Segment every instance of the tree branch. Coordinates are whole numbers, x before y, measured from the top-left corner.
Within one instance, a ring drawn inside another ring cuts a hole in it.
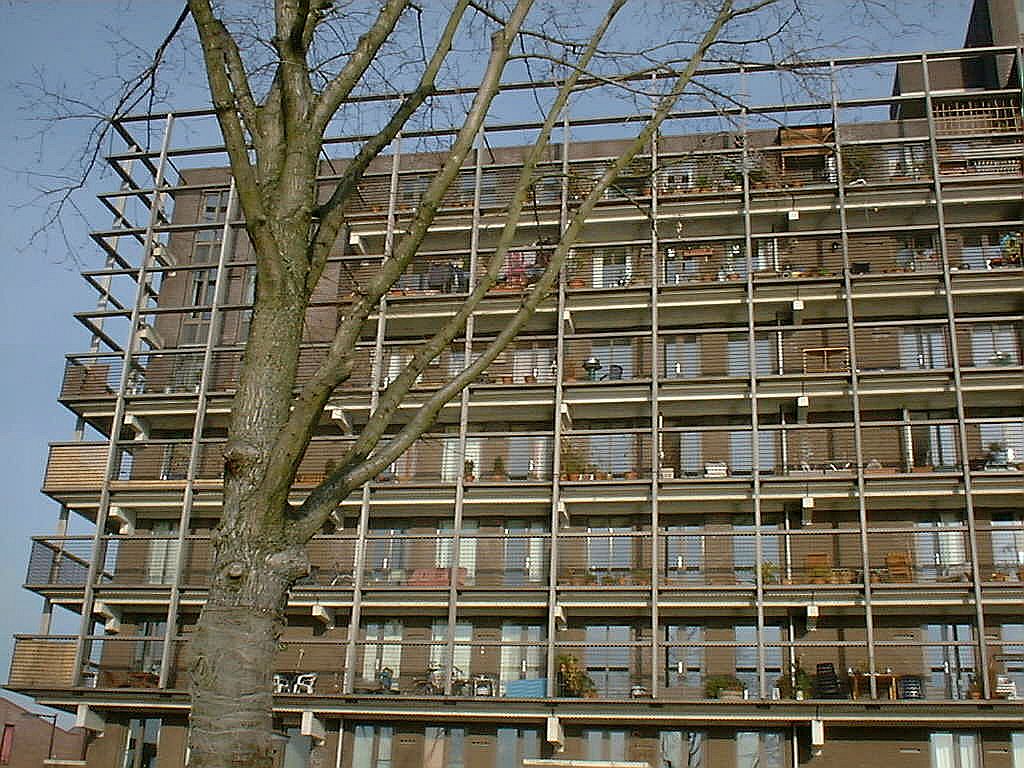
[[[322,218],[312,238],[311,271],[308,281],[311,290],[318,280],[344,221],[344,208],[341,204],[354,192],[372,160],[391,143],[409,119],[434,90],[437,75],[452,46],[454,38],[470,0],[460,0],[452,12],[441,36],[417,86],[401,103],[384,127],[361,147],[358,153],[346,166],[343,173],[330,198],[318,208],[316,213]]]
[[[339,326],[325,360],[297,397],[287,422],[282,428],[267,464],[261,487],[268,492],[290,486],[302,454],[293,447],[307,444],[320,418],[324,406],[336,384],[346,373],[353,341],[380,298],[403,273],[423,241],[445,194],[461,168],[483,123],[493,99],[500,89],[501,75],[517,33],[534,0],[518,0],[506,27],[494,34],[487,69],[465,120],[441,168],[435,175],[426,190],[407,233],[399,243],[392,257],[383,263],[380,271],[367,287],[365,293],[356,300]]]
[[[496,281],[508,250],[515,238],[523,207],[533,187],[535,170],[549,142],[551,134],[578,81],[597,50],[599,42],[627,0],[614,0],[593,35],[580,60],[559,90],[536,140],[524,160],[516,190],[511,199],[497,248],[488,263],[484,279],[478,283],[453,317],[425,344],[386,389],[369,420],[333,475],[313,491],[299,510],[303,520],[294,525],[302,529],[300,535],[311,535],[318,529],[337,502],[351,491],[349,470],[367,457],[379,442],[396,411],[419,375],[452,341]],[[569,248],[562,248],[551,261],[515,316],[523,315],[528,320],[536,306],[548,295],[558,275]],[[417,415],[426,430],[441,407],[478,376],[483,369],[477,362],[468,368],[477,372],[455,389],[427,415],[422,407]],[[505,340],[493,349],[493,356],[497,355],[519,331],[521,325],[508,336],[508,328],[498,337]],[[468,374],[464,371],[455,381],[462,381]]]
[[[311,114],[311,129],[316,137],[323,136],[330,121],[371,64],[377,52],[392,32],[400,17],[409,4],[410,0],[387,0],[369,30],[361,36],[355,49],[340,72],[323,88],[313,104]]]

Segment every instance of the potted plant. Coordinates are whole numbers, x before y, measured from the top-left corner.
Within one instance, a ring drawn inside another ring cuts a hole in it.
[[[476,479],[474,473],[475,465],[473,460],[468,459],[464,461],[463,474],[463,478],[464,482],[472,482]]]
[[[562,478],[571,481],[575,481],[580,479],[580,474],[584,467],[584,459],[581,450],[569,439],[563,438],[561,442],[560,451],[560,462]]]
[[[777,679],[776,685],[779,689],[781,698],[801,700],[806,698],[810,698],[813,692],[813,680],[810,674],[806,672],[798,662],[792,676],[784,675]]]
[[[492,466],[492,479],[500,481],[504,481],[508,479],[505,467],[504,456],[499,455],[494,458]]]
[[[635,467],[625,472],[624,477],[627,480],[636,480],[640,478],[640,474],[638,468]]]
[[[556,660],[559,688],[559,695],[563,697],[593,697],[596,693],[596,687],[592,680],[586,672],[578,657],[572,654],[564,654],[558,656]]]
[[[743,683],[739,679],[732,675],[713,675],[705,678],[705,694],[707,698],[728,699],[742,698],[745,687]]]
[[[973,700],[980,700],[983,696],[982,688],[978,679],[974,674],[969,679],[969,683],[967,691],[968,697]]]
[[[987,445],[988,452],[987,461],[989,465],[1004,466],[1008,463],[1008,451],[1005,442],[993,441]]]
[[[761,563],[760,570],[762,581],[764,583],[774,583],[778,582],[778,578],[780,571],[780,566],[774,562],[770,561],[765,561]]]

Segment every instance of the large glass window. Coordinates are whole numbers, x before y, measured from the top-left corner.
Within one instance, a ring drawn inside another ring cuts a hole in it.
[[[627,731],[615,729],[585,729],[582,734],[585,747],[585,759],[595,761],[625,761],[626,755]]]
[[[666,526],[664,536],[666,557],[665,568],[666,578],[671,582],[682,582],[699,583],[703,581],[705,568],[704,557],[704,537],[699,535],[702,525],[674,526]]]
[[[392,752],[393,730],[392,726],[379,726],[367,724],[356,724],[354,732],[352,768],[392,768]]]
[[[1012,768],[1024,768],[1024,732],[1012,732],[1011,738]],[[1022,15],[1024,15],[1024,5],[1022,5]],[[1024,4],[1024,0],[1020,1]]]
[[[664,375],[668,378],[692,378],[700,376],[701,372],[700,343],[697,335],[680,335],[666,338],[664,349]]]
[[[161,720],[152,718],[138,719],[129,720],[126,736],[126,741],[122,768],[157,768],[157,750],[161,724]]]
[[[502,626],[502,640],[500,664],[500,691],[502,696],[519,697],[542,697],[547,695],[546,682],[543,678],[545,665],[544,648],[540,645],[545,635],[544,628],[539,625],[527,625],[505,622]],[[526,683],[519,681],[536,681]]]
[[[1019,344],[1016,331],[1011,324],[976,324],[971,326],[971,338],[972,364],[977,367],[983,367],[1005,365],[1011,366],[1020,364]]]
[[[737,757],[736,768],[783,768],[786,763],[784,748],[785,742],[784,733],[777,731],[741,731],[736,734]]]
[[[632,641],[632,628],[627,625],[601,625],[585,627],[585,643],[586,671],[594,684],[598,697],[603,698],[613,697],[618,698],[629,696],[631,684],[630,660],[633,648],[626,645]]]
[[[668,730],[659,732],[661,768],[704,768],[704,744],[705,734],[700,731],[689,731]]]
[[[465,729],[445,726],[427,726],[424,732],[424,747],[423,768],[463,768],[464,762]]]
[[[912,327],[899,329],[900,364],[902,369],[920,370],[946,367],[948,365],[946,343],[944,330],[937,328],[925,328]]]
[[[735,578],[739,581],[754,583],[758,565],[755,526],[746,522],[734,522],[733,529],[738,535],[732,536],[733,565]],[[763,523],[761,539],[761,563],[779,566],[781,559],[781,545],[780,536],[770,532],[779,530],[780,523]]]
[[[463,520],[461,533],[459,541],[458,565],[460,577],[458,581],[462,585],[468,586],[474,583],[476,574],[477,556],[477,539],[475,535],[478,528],[478,520]],[[454,521],[448,521],[437,528],[437,539],[435,549],[435,568],[451,568],[455,566],[453,559],[454,549]]]
[[[633,527],[623,520],[597,518],[587,529],[588,535],[586,539],[588,567],[598,580],[609,578],[616,578],[627,575],[633,570],[633,536],[627,535],[633,532]]]
[[[540,757],[540,735],[537,730],[526,728],[497,728],[497,768],[521,768],[524,759],[536,759]]]
[[[977,768],[980,764],[978,756],[978,742],[976,734],[968,732],[936,732],[931,734],[930,743],[931,764],[932,768]]]
[[[371,538],[366,541],[366,558],[367,578],[368,584],[401,584],[405,576],[405,548],[404,529],[390,528],[386,529],[374,529],[370,531]]]
[[[391,671],[391,678],[396,679],[400,676],[400,667],[402,651],[401,645],[403,630],[402,623],[395,621],[376,623],[365,624],[364,633],[365,643],[362,670],[363,681],[376,682],[380,673],[387,668]]]
[[[505,586],[520,586],[528,584],[538,584],[543,583],[547,560],[544,537],[547,531],[546,525],[541,521],[509,520],[505,523],[503,543],[504,550],[503,579]]]
[[[456,622],[454,637],[455,644],[452,674],[454,678],[465,678],[469,675],[472,656],[472,648],[473,628],[470,622]],[[447,665],[447,654],[448,624],[447,620],[437,620],[432,623],[431,643],[429,657],[430,668],[444,669]]]
[[[665,641],[668,646],[665,651],[665,686],[672,688],[684,688],[683,694],[700,695],[704,663],[704,648],[696,644],[704,641],[704,628],[698,625],[668,625],[665,629]],[[673,647],[672,644],[687,644]]]
[[[973,642],[973,627],[968,624],[926,624],[924,628],[925,641],[928,645],[924,649],[924,661],[929,674],[928,687],[930,694],[935,698],[958,699],[966,698],[969,685],[976,670]]]
[[[756,697],[759,691],[757,670],[758,664],[757,627],[752,625],[739,625],[734,628],[735,640],[738,645],[735,649],[735,674],[752,696]],[[764,626],[763,634],[765,677],[770,687],[782,674],[782,631],[780,626]]]
[[[942,512],[937,520],[917,523],[921,530],[915,538],[916,546],[916,558],[920,575],[929,580],[944,579],[958,579],[969,571],[966,543],[966,532],[962,530],[943,530],[953,527],[963,527],[963,522],[956,513]]]

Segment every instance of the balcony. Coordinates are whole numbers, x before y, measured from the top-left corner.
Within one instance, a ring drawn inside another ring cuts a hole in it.
[[[447,590],[452,586],[463,589],[547,588],[550,558],[550,540],[546,534],[530,535],[515,532],[485,535],[470,533],[461,534],[457,543],[458,565],[454,566],[456,547],[455,536],[421,535],[406,534],[400,529],[372,530],[365,543],[363,584],[367,589],[405,587],[420,590]]]

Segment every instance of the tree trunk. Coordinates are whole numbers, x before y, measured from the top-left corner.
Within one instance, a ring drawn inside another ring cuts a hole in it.
[[[240,551],[240,539],[235,538],[220,548],[217,557],[218,568],[189,651],[192,695],[191,730],[191,765],[197,768],[228,768],[233,765],[251,768],[272,768],[274,761],[272,708],[273,678],[278,643],[284,624],[284,611],[288,590],[296,575],[304,570],[307,562],[301,548],[282,551],[272,546],[248,552]],[[253,567],[235,577],[243,568],[234,567],[239,563],[252,563]]]

